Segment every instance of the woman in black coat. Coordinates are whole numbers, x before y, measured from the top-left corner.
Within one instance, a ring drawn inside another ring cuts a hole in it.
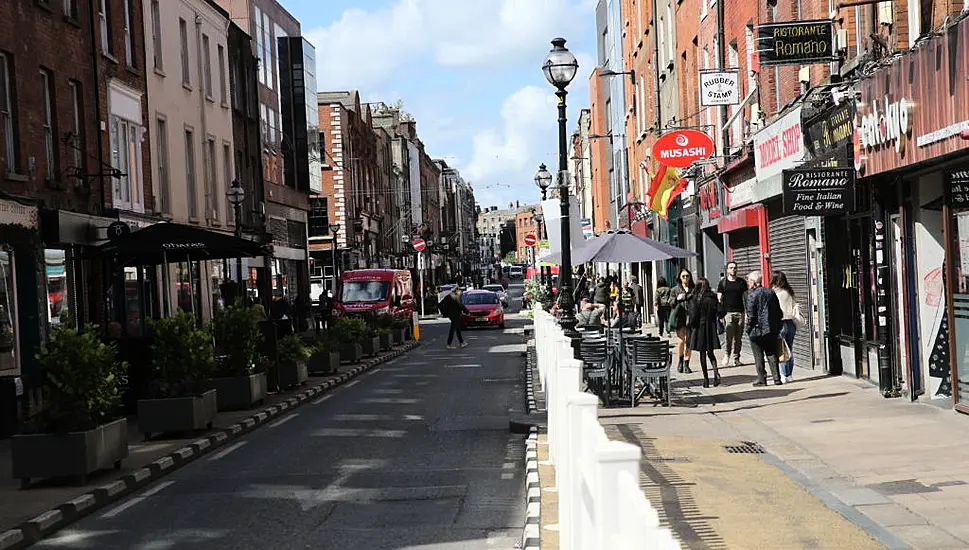
[[[715,350],[720,349],[721,345],[719,339],[718,322],[719,302],[717,296],[711,289],[709,282],[705,277],[698,280],[689,316],[689,332],[688,343],[689,349],[698,352],[704,380],[703,387],[709,388],[708,368],[707,359],[711,362],[714,375],[714,386],[719,386],[721,382],[716,359]]]

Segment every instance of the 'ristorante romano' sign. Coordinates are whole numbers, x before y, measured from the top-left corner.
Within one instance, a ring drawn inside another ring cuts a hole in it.
[[[815,20],[764,24],[757,27],[757,48],[760,65],[807,64],[832,61],[834,57],[833,32],[833,23],[829,20]]]
[[[820,169],[798,169],[784,170],[782,183],[784,208],[785,213],[806,216],[822,216],[842,214],[854,208],[854,193],[855,173],[854,169],[822,168]]]

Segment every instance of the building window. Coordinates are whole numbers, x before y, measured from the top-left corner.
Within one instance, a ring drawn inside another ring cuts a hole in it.
[[[153,64],[155,69],[163,70],[163,46],[161,26],[161,20],[159,0],[152,0],[151,5],[151,23],[152,33],[153,55]]]
[[[143,162],[142,155],[143,127],[136,123],[115,115],[111,115],[111,131],[110,135],[112,155],[112,166],[118,169],[121,173],[120,178],[114,178],[114,193],[115,205],[135,210],[140,210],[142,193],[141,188],[143,181]]]
[[[228,98],[227,97],[226,72],[225,55],[224,47],[218,44],[217,49],[218,75],[219,80],[220,100],[222,105],[227,105]]]
[[[182,83],[187,86],[191,85],[189,61],[189,49],[187,24],[185,20],[181,18],[179,20],[180,44],[182,71]]]
[[[111,31],[109,23],[110,19],[109,4],[109,0],[100,0],[99,11],[100,36],[102,52],[105,54],[111,54]]]
[[[258,81],[261,83],[265,83],[264,72],[265,62],[264,52],[263,23],[262,12],[258,7],[254,7],[255,32],[257,57],[259,66],[257,68]]]
[[[264,53],[263,57],[264,63],[263,69],[264,73],[264,83],[268,88],[273,89],[274,85],[273,79],[274,67],[273,57],[274,53],[274,47],[272,35],[272,30],[273,24],[268,15],[263,11],[263,41]]]
[[[72,161],[73,167],[76,171],[85,172],[86,164],[85,159],[86,145],[83,121],[83,90],[80,83],[70,79],[69,86],[71,105],[71,134]]]
[[[223,177],[222,181],[226,182],[227,184],[233,180],[232,165],[233,160],[231,146],[227,143],[223,143]],[[218,215],[225,203],[222,200],[222,193],[216,193],[216,205],[217,218],[218,220]],[[217,185],[217,189],[222,186]]]
[[[214,200],[217,195],[218,186],[217,183],[217,162],[215,140],[212,138],[208,138],[205,145],[204,160],[205,175],[206,201],[206,212],[208,217],[213,220],[218,220],[219,218]]]
[[[211,66],[211,62],[210,41],[208,35],[202,34],[202,54],[203,58],[202,62],[204,83],[203,83],[206,97],[210,99],[213,97]]]
[[[171,213],[170,178],[169,152],[167,122],[166,118],[158,118],[156,121],[156,144],[157,158],[153,159],[158,168],[158,180],[160,208],[163,213]]]
[[[45,177],[48,182],[56,180],[57,155],[55,139],[56,130],[55,125],[56,107],[54,93],[54,78],[52,72],[42,68],[40,72],[41,77],[42,95],[44,101],[43,110],[43,128],[45,148]]]
[[[131,0],[124,0],[124,26],[123,30],[124,34],[125,60],[128,67],[135,67],[135,62],[133,36],[132,12],[133,8],[131,4]]]
[[[323,237],[330,236],[328,212],[328,198],[311,198],[311,210],[309,214],[309,237]]]
[[[76,20],[78,16],[78,9],[76,0],[63,0],[63,7],[64,15],[71,18]]]
[[[7,173],[13,173],[17,171],[16,140],[16,125],[13,92],[14,87],[12,59],[10,55],[0,52],[0,120],[2,132],[5,169]]]
[[[186,183],[188,195],[188,209],[190,218],[198,218],[198,204],[196,174],[196,169],[193,131],[189,129],[185,129],[185,150],[186,172]]]

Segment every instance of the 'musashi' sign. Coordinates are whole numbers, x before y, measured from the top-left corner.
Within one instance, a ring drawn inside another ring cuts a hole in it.
[[[854,193],[855,173],[854,169],[821,168],[819,169],[798,169],[784,170],[782,180],[784,209],[785,213],[806,216],[825,216],[842,214],[854,209]]]
[[[829,20],[804,21],[763,24],[757,27],[757,47],[760,65],[805,64],[833,61],[833,22]]]

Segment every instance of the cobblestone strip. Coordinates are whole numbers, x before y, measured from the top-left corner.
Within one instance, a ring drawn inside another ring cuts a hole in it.
[[[538,427],[532,427],[526,442],[525,464],[526,482],[526,516],[521,543],[518,547],[524,550],[540,550],[541,523],[541,487],[539,475],[538,452],[537,448],[538,438]],[[535,353],[534,340],[527,340],[525,370],[527,413],[534,414],[539,410],[535,384]]]
[[[298,407],[312,398],[354,378],[378,365],[388,362],[417,347],[419,343],[415,341],[408,341],[387,353],[370,359],[336,378],[301,390],[295,395],[286,400],[256,412],[239,422],[178,449],[119,479],[94,489],[25,522],[18,527],[0,533],[0,550],[21,550],[47,537],[76,520],[126,496],[132,492],[154,482],[181,467],[266,423],[283,412]]]

